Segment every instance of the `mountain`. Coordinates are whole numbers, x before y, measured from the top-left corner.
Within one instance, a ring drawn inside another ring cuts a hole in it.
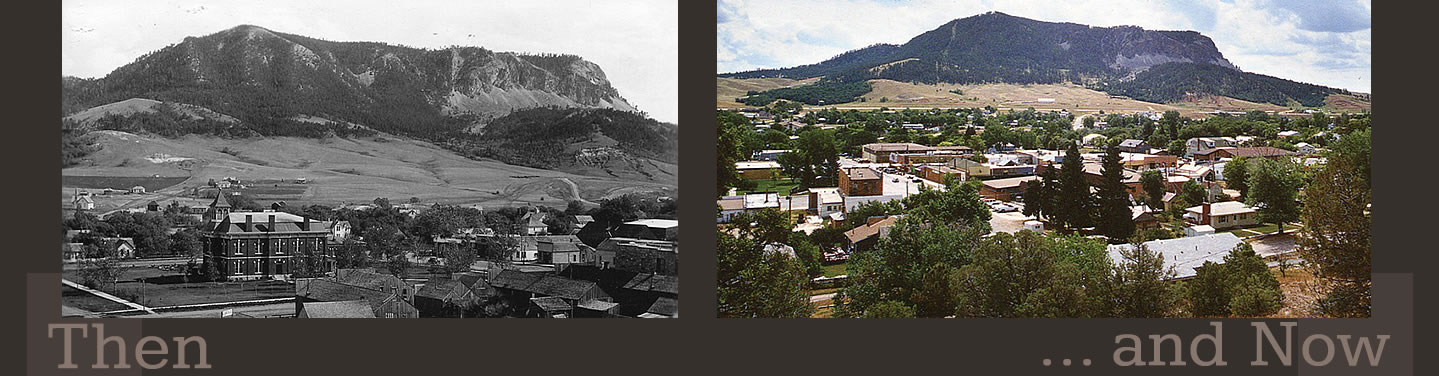
[[[202,37],[187,37],[181,42],[147,54],[97,80],[64,78],[66,108],[74,110],[135,98],[194,104],[239,118],[263,134],[294,121],[295,116],[312,116],[359,124],[394,133],[449,131],[506,114],[516,109],[549,106],[635,110],[610,84],[599,66],[572,55],[531,55],[492,51],[477,47],[455,47],[431,50],[369,42],[336,42],[271,31],[257,26],[243,25]]]
[[[209,35],[191,38],[144,55],[98,79],[62,77],[64,130],[73,136],[65,152],[68,163],[81,160],[89,147],[81,133],[102,130],[184,139],[191,135],[227,138],[408,138],[436,145],[472,158],[489,158],[514,165],[561,170],[577,174],[674,184],[676,126],[651,120],[623,98],[598,66],[575,55],[501,53],[478,47],[455,47],[433,50],[370,42],[337,42],[272,31],[258,26],[243,25]],[[556,138],[523,140],[519,135]],[[579,148],[566,147],[568,142],[587,145]],[[541,143],[550,148],[535,149]]]
[[[1296,92],[1348,93],[1342,90],[1288,81],[1280,86],[1303,86],[1296,90],[1278,90],[1271,77],[1242,72],[1220,53],[1211,39],[1195,31],[1154,31],[1132,26],[1094,27],[1072,23],[1045,22],[993,12],[950,21],[901,45],[878,44],[845,53],[819,63],[789,68],[719,74],[726,78],[801,78],[825,77],[817,86],[885,79],[903,82],[969,84],[997,83],[1040,84],[1068,82],[1084,84],[1102,90],[1106,87],[1126,87],[1125,92],[1161,91],[1155,86],[1167,83],[1147,78],[1165,76],[1154,74],[1145,77],[1142,73],[1159,66],[1189,66],[1191,72],[1219,72],[1227,76],[1223,85],[1206,80],[1186,87],[1180,95],[1157,95],[1147,97],[1158,102],[1178,102],[1185,94],[1244,95],[1241,99],[1286,105],[1297,102],[1313,106],[1311,95]],[[1247,87],[1255,90],[1228,90],[1236,87]]]

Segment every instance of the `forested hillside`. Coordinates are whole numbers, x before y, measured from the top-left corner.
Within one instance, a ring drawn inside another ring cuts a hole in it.
[[[1256,102],[1269,103],[1282,106],[1289,106],[1296,102],[1304,106],[1313,107],[1323,106],[1329,94],[1348,94],[1348,91],[1292,81],[1270,76],[1237,71],[1208,64],[1186,63],[1168,63],[1156,66],[1137,74],[1133,80],[1112,82],[1100,89],[1115,95],[1121,95],[1141,100],[1162,103],[1178,102],[1190,94],[1212,94]]]

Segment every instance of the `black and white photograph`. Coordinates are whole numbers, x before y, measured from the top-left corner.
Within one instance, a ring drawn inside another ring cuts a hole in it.
[[[240,318],[678,318],[678,4],[667,1],[404,1],[137,1],[66,0],[61,7],[61,105],[62,317],[84,318],[133,317]]]

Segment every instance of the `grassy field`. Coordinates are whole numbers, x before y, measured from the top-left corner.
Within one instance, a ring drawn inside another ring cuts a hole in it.
[[[153,191],[171,187],[186,180],[189,176],[173,177],[127,176],[88,176],[62,175],[62,187],[92,189],[100,189],[109,188],[121,190],[127,190],[135,186],[143,186],[148,191]]]
[[[841,264],[825,265],[823,266],[824,276],[827,277],[832,277],[841,275],[845,275],[847,270],[847,263],[839,263]]]
[[[135,281],[137,282],[123,282],[110,286],[102,286],[102,290],[125,298],[134,297],[136,303],[152,307],[209,303],[293,297],[295,293],[294,286],[288,282],[280,281],[224,282],[200,282],[161,284]]]
[[[764,179],[762,180],[752,180],[758,184],[754,190],[737,190],[737,194],[742,194],[768,192],[776,192],[781,196],[789,196],[792,188],[799,186],[798,180],[784,179]]]
[[[173,199],[194,199],[184,190],[205,185],[210,178],[236,177],[249,186],[260,196],[263,205],[270,200],[286,200],[290,205],[368,202],[384,196],[394,202],[416,197],[426,204],[480,204],[486,207],[536,205],[562,207],[571,199],[594,201],[626,193],[656,192],[673,197],[679,195],[674,175],[653,177],[611,176],[600,170],[590,175],[510,165],[491,160],[472,160],[423,141],[385,135],[372,137],[319,139],[278,137],[235,139],[195,136],[170,139],[113,131],[92,131],[102,148],[80,165],[62,170],[62,177],[79,177],[194,176],[192,180],[165,188],[149,190],[151,194],[109,198],[97,204],[97,210],[142,207],[152,199],[166,204]],[[306,177],[308,184],[283,183]],[[62,207],[69,207],[69,195],[62,197]],[[172,159],[150,158],[163,153]]]
[[[1074,113],[1115,112],[1125,113],[1140,111],[1160,112],[1174,110],[1191,117],[1204,117],[1211,111],[1286,110],[1284,107],[1217,96],[1194,96],[1177,103],[1163,104],[1111,97],[1106,93],[1071,84],[989,84],[969,85],[947,84],[914,84],[888,80],[870,80],[874,90],[863,96],[864,102],[854,102],[833,106],[840,108],[870,109],[882,107],[897,108],[965,108],[991,106],[1002,110],[1034,108],[1042,111],[1063,109]],[[735,97],[744,95],[747,90],[763,90],[795,85],[806,82],[782,79],[736,79],[718,78],[717,107],[725,108],[743,106],[733,101]],[[1330,103],[1330,107],[1353,109],[1363,108],[1364,102],[1353,98],[1334,98]],[[1037,103],[1038,98],[1054,98],[1054,103]],[[961,94],[953,93],[957,89]]]

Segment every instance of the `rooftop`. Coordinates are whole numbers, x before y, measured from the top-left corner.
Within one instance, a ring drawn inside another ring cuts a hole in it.
[[[780,163],[773,161],[743,161],[735,163],[736,169],[740,170],[755,169],[777,169],[781,168]]]
[[[642,219],[624,223],[628,225],[639,225],[654,228],[671,228],[678,227],[679,223],[679,220],[663,219]]]
[[[1238,214],[1249,213],[1256,213],[1255,209],[1241,202],[1235,201],[1226,201],[1210,204],[1210,216],[1218,216]],[[1203,205],[1186,208],[1186,212],[1202,213]]]
[[[934,149],[932,147],[913,143],[872,143],[863,145],[864,149],[873,151],[882,152],[907,151],[926,151]]]
[[[1242,242],[1239,238],[1228,232],[1198,236],[1161,240],[1156,240],[1143,243],[1148,249],[1161,255],[1166,267],[1173,267],[1176,273],[1175,278],[1182,279],[1194,277],[1197,273],[1195,269],[1201,266],[1207,261],[1223,264],[1223,257]],[[1123,257],[1120,251],[1133,249],[1133,244],[1108,245],[1108,251],[1111,258],[1116,264],[1123,262]]]
[[[853,168],[845,170],[851,180],[876,180],[881,179],[879,173],[871,168]]]
[[[984,186],[994,189],[1002,189],[1019,187],[1023,182],[1041,180],[1041,176],[1032,175],[1026,176],[1010,178],[987,180],[983,181]]]

